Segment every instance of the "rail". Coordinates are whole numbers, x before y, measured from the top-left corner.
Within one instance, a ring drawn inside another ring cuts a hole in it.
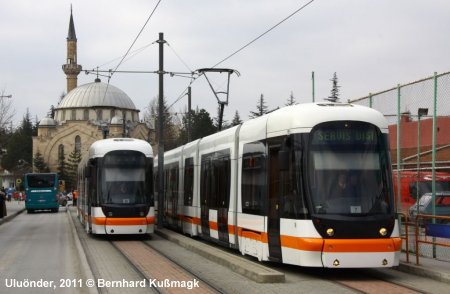
[[[433,245],[433,249],[436,246],[441,246],[450,248],[450,243],[444,243],[439,241],[435,238],[443,238],[450,239],[450,217],[444,216],[439,216],[422,214],[418,214],[415,221],[415,231],[416,253],[416,264],[419,265],[420,247],[419,245],[420,243]],[[426,239],[419,238],[419,229],[424,226],[425,231],[424,238]],[[442,223],[436,223],[436,219],[438,221],[442,221]],[[428,220],[435,220],[430,223]],[[428,239],[431,238],[431,241]]]
[[[398,212],[397,215],[400,224],[404,224],[405,232],[404,234],[400,234],[400,238],[404,241],[405,241],[406,261],[407,262],[409,263],[409,232],[408,234],[409,229],[408,229],[410,224],[408,221],[408,215],[402,212]]]
[[[408,215],[404,213],[397,213],[397,216],[404,229],[401,235],[401,238],[404,242],[405,247],[404,248],[406,255],[406,263],[410,262],[409,254],[411,253],[416,255],[416,265],[419,265],[420,251],[420,244],[428,244],[433,246],[433,258],[435,258],[435,250],[436,246],[440,246],[450,248],[450,217],[444,216],[437,216],[422,214],[418,214],[416,219],[414,220],[409,219]],[[433,224],[432,219],[436,219]],[[444,241],[448,241],[448,243],[444,243]],[[416,247],[410,250],[411,247]],[[415,246],[410,246],[412,244]]]

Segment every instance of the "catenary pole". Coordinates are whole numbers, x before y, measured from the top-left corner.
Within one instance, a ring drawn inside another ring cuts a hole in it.
[[[164,114],[164,54],[164,34],[159,32],[159,40],[157,41],[159,44],[159,68],[158,72],[159,78],[159,97],[158,102],[159,106],[158,115],[158,137],[159,135],[158,144],[158,203],[157,226],[159,229],[163,228],[163,219],[164,201],[165,197],[164,192],[164,119],[165,121]]]
[[[188,125],[187,130],[187,141],[190,142],[191,142],[192,138],[191,129],[191,86],[189,86],[188,89],[188,105],[187,122]]]

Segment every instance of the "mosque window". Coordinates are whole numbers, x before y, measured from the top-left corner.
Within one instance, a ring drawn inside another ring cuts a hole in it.
[[[98,111],[97,109],[98,118],[96,119],[101,120],[103,119],[103,112],[100,108]]]
[[[112,119],[115,115],[115,111],[113,108],[110,112],[110,119]]]
[[[84,109],[83,118],[85,120],[89,120],[89,110],[88,109]]]
[[[77,135],[75,138],[75,150],[76,152],[80,152],[81,150],[81,140],[80,136]]]
[[[63,161],[64,159],[64,145],[62,144],[60,144],[58,148],[58,161]]]
[[[73,109],[71,111],[71,120],[76,120],[76,111],[77,110]]]
[[[66,110],[62,110],[62,114],[61,117],[62,115],[61,120],[64,121],[65,119],[65,114]]]

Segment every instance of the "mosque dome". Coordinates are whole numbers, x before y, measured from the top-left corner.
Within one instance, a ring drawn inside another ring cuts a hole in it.
[[[136,108],[133,102],[127,94],[118,88],[110,84],[102,83],[100,79],[96,79],[95,82],[82,85],[72,90],[62,99],[57,108],[57,109],[99,107],[117,108],[124,109],[135,110]]]
[[[53,119],[49,117],[44,117],[46,118],[41,119],[39,123],[39,127],[51,127],[56,126],[56,121]]]

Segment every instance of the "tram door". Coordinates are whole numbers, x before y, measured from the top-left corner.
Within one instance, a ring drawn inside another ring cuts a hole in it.
[[[278,155],[280,148],[279,144],[275,146],[269,146],[269,179],[268,212],[268,232],[269,254],[269,259],[275,261],[281,261],[282,257],[280,237],[280,210],[281,206],[280,195],[280,174],[278,160]]]
[[[210,194],[212,186],[212,171],[211,162],[209,156],[202,156],[201,169],[201,175],[200,194],[201,216],[201,231],[202,235],[210,237],[209,216],[209,210]]]
[[[229,154],[224,154],[226,155],[220,157],[215,161],[214,168],[215,173],[214,177],[217,196],[218,222],[218,226],[219,240],[225,243],[229,243],[228,222],[228,212],[230,192],[230,161]]]

